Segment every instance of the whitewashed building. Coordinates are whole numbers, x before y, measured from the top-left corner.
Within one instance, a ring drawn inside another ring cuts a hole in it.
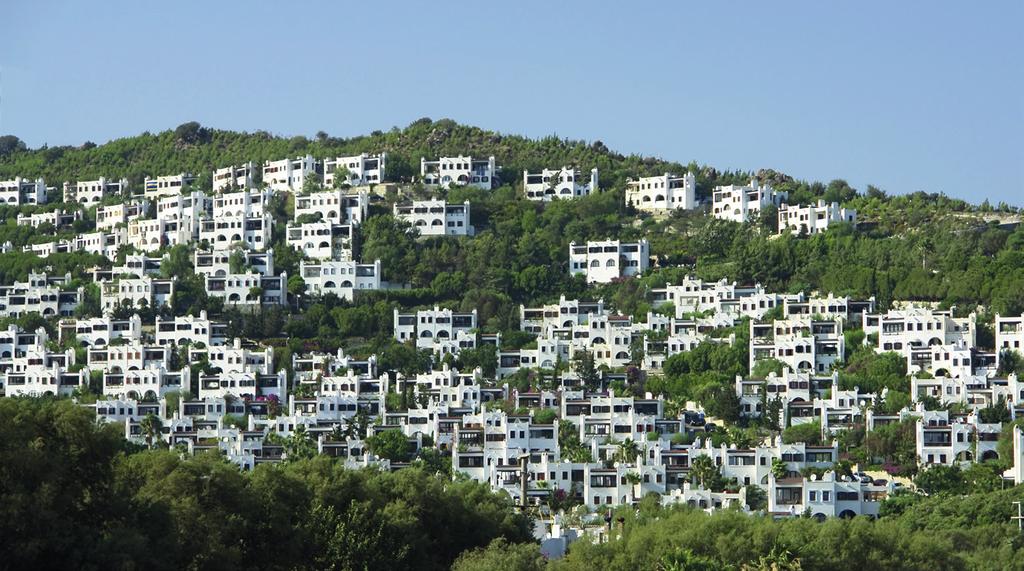
[[[385,180],[386,164],[386,152],[374,155],[364,153],[354,156],[329,158],[324,161],[324,188],[334,188],[344,184],[352,186],[361,186],[380,183]],[[346,175],[343,180],[337,180],[337,172],[343,169]]]
[[[829,371],[832,365],[843,360],[845,353],[845,342],[843,334],[843,321],[840,317],[833,320],[816,320],[809,316],[798,316],[785,319],[778,319],[768,323],[750,322],[750,345],[749,366],[752,371],[758,361],[766,359],[776,359],[795,371],[808,371],[822,373]]]
[[[768,486],[768,512],[774,517],[797,517],[807,513],[820,521],[830,517],[851,518],[858,515],[877,516],[883,501],[896,489],[891,481],[884,484],[872,482],[863,482],[858,479],[838,476],[832,471],[828,471],[820,478],[813,474],[808,479],[800,476],[777,479],[770,475]]]
[[[269,374],[274,371],[273,360],[273,348],[268,346],[257,346],[251,343],[244,343],[236,337],[231,343],[209,347],[205,350],[197,349],[192,349],[193,360],[198,355],[205,353],[211,366],[219,369],[225,373],[250,373]]]
[[[411,313],[401,313],[395,308],[394,313],[394,333],[396,340],[403,342],[415,340],[416,347],[420,349],[430,349],[440,354],[457,354],[462,347],[457,344],[460,337],[465,342],[469,342],[468,334],[473,333],[477,326],[477,312],[456,312],[450,309],[436,306],[432,309],[421,310]],[[475,333],[472,344],[468,348],[475,347]]]
[[[165,232],[175,233],[183,241],[198,239],[200,222],[204,219],[208,219],[212,214],[212,198],[201,191],[194,191],[189,193],[165,197],[157,202],[155,219],[164,221]]]
[[[780,234],[788,231],[795,235],[824,233],[831,224],[844,222],[852,225],[856,225],[856,210],[843,208],[836,202],[829,203],[819,200],[817,205],[795,206],[780,204],[778,212],[778,228]]]
[[[928,345],[924,346],[906,345],[902,352],[907,362],[907,368],[908,374],[914,375],[921,372],[936,376],[970,379],[974,371],[973,362],[973,349],[962,340],[948,345]]]
[[[3,378],[2,384],[7,397],[26,396],[70,396],[74,390],[88,385],[87,371],[83,369],[72,373],[69,368],[74,364],[74,350],[70,349],[64,352],[31,351],[24,356],[11,358],[7,370],[0,374]]]
[[[119,225],[125,225],[130,221],[145,217],[147,212],[149,202],[144,200],[124,202],[105,206],[98,206],[96,210],[96,230],[111,230]]]
[[[142,321],[137,313],[126,319],[115,319],[109,316],[74,319],[65,319],[60,321],[60,335],[62,341],[73,336],[79,345],[87,347],[108,345],[116,339],[125,339],[129,341],[142,341]]]
[[[285,273],[279,276],[266,276],[254,271],[244,273],[230,273],[226,275],[205,275],[206,290],[209,296],[222,298],[227,306],[239,306],[258,307],[264,305],[284,305],[287,301],[287,277]]]
[[[985,461],[998,459],[997,445],[1002,428],[998,423],[992,424],[982,423],[976,413],[952,416],[947,410],[929,411],[919,404],[916,411],[916,450],[920,463],[927,466],[938,465],[966,467],[975,461]]]
[[[87,207],[98,204],[104,197],[122,195],[128,188],[128,179],[113,180],[103,177],[91,181],[63,182],[63,202],[68,203],[77,202]]]
[[[649,244],[645,238],[637,242],[624,244],[618,240],[589,241],[584,245],[577,245],[574,241],[569,245],[570,275],[585,274],[588,283],[607,283],[619,278],[640,275],[649,268],[650,260]]]
[[[205,310],[198,316],[187,315],[167,318],[156,316],[154,331],[155,340],[158,345],[182,345],[187,343],[196,346],[200,344],[207,347],[224,344],[226,339],[226,324],[210,321]]]
[[[322,260],[337,260],[350,259],[353,236],[353,227],[349,224],[340,224],[325,220],[317,222],[307,222],[303,224],[295,224],[289,223],[286,228],[286,237],[288,245],[300,252],[307,258]]]
[[[752,179],[749,185],[744,186],[740,185],[719,186],[714,189],[713,196],[712,215],[717,218],[742,223],[749,221],[752,217],[757,216],[764,207],[770,205],[780,206],[789,195],[784,192],[778,192],[770,185],[761,185],[757,179]]]
[[[194,236],[188,223],[174,220],[166,220],[162,218],[151,219],[139,218],[129,222],[125,231],[125,239],[127,244],[142,252],[154,252],[162,248],[179,244],[186,244],[192,241]]]
[[[39,178],[34,181],[20,177],[11,180],[0,181],[0,204],[4,204],[18,206],[23,205],[42,204],[47,201],[45,179]]]
[[[319,176],[320,170],[319,162],[310,155],[293,159],[285,159],[274,161],[266,161],[263,166],[263,184],[276,192],[295,191],[301,190],[307,178]]]
[[[408,223],[416,229],[421,236],[473,236],[475,232],[470,220],[470,202],[466,201],[462,204],[449,204],[444,200],[426,200],[422,201],[414,201],[410,204],[394,205],[394,216]]]
[[[961,342],[970,349],[976,346],[976,316],[972,314],[965,318],[954,318],[952,310],[937,310],[919,307],[908,307],[903,309],[894,309],[883,315],[868,313],[863,316],[863,329],[866,335],[877,334],[878,340],[876,347],[877,352],[893,351],[903,353],[911,347],[920,347],[944,345],[954,345]]]
[[[128,368],[119,370],[112,367],[103,367],[103,395],[109,398],[126,399],[140,399],[153,400],[158,399],[173,391],[186,391],[190,389],[191,381],[191,372],[188,367],[184,367],[179,371],[169,371],[161,363],[148,363],[146,367],[139,369]],[[142,350],[151,350],[148,346]]]
[[[876,301],[874,296],[864,300],[857,300],[847,296],[835,296],[831,291],[825,296],[816,295],[806,296],[802,293],[783,296],[783,316],[788,317],[800,315],[809,315],[827,319],[842,318],[848,322],[863,322],[863,315],[875,312]]]
[[[212,249],[230,249],[240,243],[251,249],[260,250],[270,247],[273,219],[268,213],[254,216],[224,216],[201,220],[199,231],[199,238],[201,242],[206,242]]]
[[[144,180],[144,197],[151,200],[157,199],[161,197],[177,195],[189,192],[190,188],[194,183],[196,179],[193,175],[186,173],[182,173],[177,175],[167,175],[151,178],[147,176]]]
[[[557,303],[531,308],[520,305],[520,329],[536,335],[543,335],[552,330],[569,329],[585,324],[593,317],[606,314],[603,300],[593,301],[567,300],[563,294]]]
[[[156,279],[149,276],[144,276],[139,278],[121,279],[101,284],[101,307],[106,314],[123,305],[130,305],[134,307],[148,307],[152,308],[169,305],[174,292],[174,279]]]
[[[421,158],[421,177],[425,185],[446,188],[454,186],[472,186],[488,190],[495,187],[498,168],[493,156],[483,159],[474,159],[470,156],[460,156],[454,157],[441,157],[437,160],[429,161],[425,158]]]
[[[26,282],[14,282],[13,284],[0,286],[0,317],[17,317],[31,313],[37,313],[45,317],[68,316],[72,314],[80,302],[83,294],[82,289],[72,290],[62,290],[61,286],[70,280],[70,275],[62,277],[48,277],[45,273],[41,274],[30,273]]]
[[[1004,477],[1011,478],[1014,484],[1017,485],[1024,483],[1024,433],[1019,426],[1013,426],[1012,443],[1012,449],[1013,453],[1012,466],[1004,473]]]
[[[19,214],[16,221],[18,226],[29,226],[36,228],[44,224],[50,224],[56,229],[67,226],[82,218],[82,214],[81,210],[69,210],[59,209],[53,211],[29,214]]]
[[[222,193],[212,198],[212,212],[215,219],[231,216],[242,217],[260,216],[267,212],[267,202],[273,194],[271,190],[245,190]]]
[[[193,261],[195,273],[206,276],[217,276],[221,277],[247,269],[265,276],[271,276],[275,274],[274,267],[273,249],[269,249],[263,252],[259,252],[240,248],[238,249],[201,250],[196,250],[193,256]],[[237,252],[241,254],[241,266],[233,269],[231,262],[231,255]]]
[[[101,255],[112,260],[116,258],[116,255],[121,246],[127,244],[127,232],[123,227],[106,232],[95,232],[79,235],[69,244],[68,251],[81,251]]]
[[[994,329],[995,327],[996,363],[999,368],[1001,359],[1001,354],[1005,351],[1014,351],[1024,358],[1024,316],[1005,317],[996,314]]]
[[[252,161],[236,166],[234,165],[214,170],[212,177],[212,192],[217,193],[234,188],[241,189],[249,189],[254,187],[256,169],[256,165]]]
[[[644,212],[654,212],[680,209],[685,210],[691,210],[697,207],[696,192],[696,179],[692,172],[679,177],[669,173],[660,176],[646,177],[628,181],[625,196],[626,204]]]
[[[294,216],[296,220],[306,215],[319,215],[321,219],[339,224],[347,224],[358,225],[368,216],[369,200],[369,195],[366,191],[352,192],[339,189],[317,192],[296,196],[295,201]]]
[[[559,170],[544,169],[538,173],[530,173],[524,169],[523,174],[524,193],[528,199],[536,201],[550,201],[556,199],[568,199],[586,196],[599,190],[598,173],[598,168],[591,168],[589,182],[584,180],[579,168],[563,167]]]
[[[0,329],[0,366],[8,364],[13,357],[24,356],[27,352],[35,350],[45,350],[46,343],[49,338],[45,328],[39,327],[34,332],[25,330],[16,324],[10,324],[4,329]]]
[[[381,262],[378,260],[372,263],[360,263],[350,260],[327,260],[315,262],[300,261],[300,275],[306,286],[307,292],[316,295],[334,294],[340,298],[351,301],[356,291],[381,289]]]
[[[723,279],[716,282],[705,281],[691,276],[685,276],[679,284],[668,284],[663,288],[656,288],[651,291],[652,300],[656,306],[668,303],[673,304],[676,318],[681,319],[690,314],[709,312],[719,315],[731,316],[735,318],[748,317],[759,319],[767,312],[782,304],[788,296],[769,292],[761,284],[741,285]]]

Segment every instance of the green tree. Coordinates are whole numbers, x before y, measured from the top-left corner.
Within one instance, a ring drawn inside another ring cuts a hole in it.
[[[452,571],[541,571],[547,568],[546,562],[540,553],[539,545],[532,543],[510,544],[503,538],[498,538],[486,547],[463,553],[455,562]]]
[[[711,490],[718,491],[721,484],[721,474],[720,469],[714,462],[710,456],[704,455],[698,455],[691,460],[690,467],[690,478],[692,483],[706,489]]]
[[[784,444],[803,443],[814,446],[822,445],[822,428],[820,422],[815,421],[806,423],[796,424],[785,429],[782,434]]]
[[[140,427],[145,437],[148,448],[153,448],[155,439],[160,438],[163,424],[159,417],[152,413],[148,413],[140,422]]]
[[[934,465],[919,472],[913,481],[919,489],[929,494],[940,494],[961,493],[965,487],[964,475],[958,466]]]
[[[640,446],[630,438],[626,438],[618,444],[616,451],[613,458],[613,461],[629,465],[635,464],[640,453]]]
[[[366,440],[366,445],[371,452],[380,457],[395,462],[405,462],[409,460],[411,453],[411,447],[407,438],[400,430],[386,430],[370,436]]]
[[[583,387],[589,390],[595,390],[598,386],[600,382],[600,374],[596,367],[593,355],[590,351],[576,351],[573,356],[572,362],[573,372],[578,376]]]

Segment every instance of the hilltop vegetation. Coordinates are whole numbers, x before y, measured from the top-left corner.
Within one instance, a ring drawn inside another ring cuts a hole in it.
[[[930,300],[958,306],[990,305],[996,313],[1016,313],[1024,309],[1024,240],[1019,233],[971,215],[993,209],[938,195],[919,193],[891,197],[872,187],[860,193],[840,179],[827,184],[799,181],[775,171],[721,173],[710,167],[614,153],[599,141],[591,143],[549,137],[535,140],[459,125],[452,121],[421,119],[404,128],[344,140],[321,133],[313,139],[213,130],[191,122],[167,131],[115,140],[105,144],[29,149],[10,140],[0,147],[0,178],[44,176],[50,185],[100,177],[126,177],[137,186],[144,176],[189,171],[200,175],[200,186],[209,185],[209,171],[216,167],[310,153],[317,157],[388,151],[389,178],[408,181],[418,175],[419,157],[459,154],[496,155],[505,185],[492,193],[466,188],[439,193],[451,201],[471,200],[478,236],[472,240],[410,240],[403,225],[392,219],[384,203],[362,230],[363,258],[383,260],[385,276],[405,278],[416,289],[405,296],[421,304],[482,305],[489,328],[501,330],[519,303],[536,303],[579,292],[584,288],[566,275],[569,241],[648,238],[660,266],[683,265],[683,270],[707,278],[757,282],[777,291],[815,290],[877,298],[884,309],[894,299]],[[698,212],[678,212],[667,218],[641,218],[624,204],[623,189],[626,178],[689,169],[697,174],[699,196],[707,198],[715,185],[747,182],[754,175],[790,193],[790,202],[837,201],[858,210],[864,223],[859,231],[840,226],[825,235],[806,238],[773,235],[774,222],[769,215],[746,226],[714,219]],[[561,166],[599,167],[603,192],[585,199],[541,205],[522,199],[519,184],[522,170]],[[19,246],[37,239],[14,226],[13,213],[7,212],[3,239]],[[674,269],[643,283],[656,286],[680,273]],[[641,303],[629,309],[647,309]]]

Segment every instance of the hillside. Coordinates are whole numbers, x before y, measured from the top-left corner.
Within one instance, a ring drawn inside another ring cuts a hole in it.
[[[1024,238],[1014,225],[983,220],[993,209],[930,193],[890,196],[872,186],[860,193],[839,179],[825,183],[800,181],[775,171],[722,173],[709,166],[687,165],[614,152],[601,143],[504,135],[446,120],[421,119],[404,128],[341,140],[322,133],[315,139],[213,130],[191,122],[172,130],[115,140],[105,144],[20,150],[9,140],[0,146],[0,178],[43,176],[52,187],[62,181],[125,176],[137,185],[143,176],[188,171],[202,175],[200,184],[209,185],[208,173],[214,167],[311,153],[316,157],[388,151],[389,177],[407,181],[418,175],[419,158],[450,154],[494,155],[502,167],[503,187],[491,192],[459,188],[446,193],[450,201],[472,200],[478,237],[470,241],[405,241],[388,216],[372,219],[362,235],[363,256],[382,259],[386,276],[405,276],[415,289],[404,297],[420,304],[479,305],[488,329],[501,330],[516,320],[517,304],[547,301],[581,290],[565,273],[568,242],[610,238],[651,240],[651,253],[665,266],[683,265],[624,288],[614,285],[594,294],[619,297],[622,310],[631,313],[647,310],[634,289],[661,285],[672,275],[689,272],[705,278],[724,278],[790,292],[803,290],[876,297],[883,308],[893,299],[932,300],[967,310],[981,304],[1006,315],[1024,310]],[[836,201],[856,209],[863,223],[857,231],[843,228],[807,238],[771,235],[772,219],[743,225],[713,219],[700,212],[678,212],[667,218],[639,217],[622,203],[625,178],[688,169],[697,173],[698,195],[706,198],[715,185],[747,182],[754,174],[789,192],[791,202]],[[602,193],[582,200],[557,202],[545,207],[519,198],[521,170],[565,165],[600,169]],[[17,246],[35,240],[7,214],[7,239]],[[374,211],[387,212],[388,204]]]
[[[257,377],[269,392],[242,399],[226,391],[219,433],[248,438],[248,420],[268,428],[253,443],[269,454],[245,473],[211,455],[147,449],[167,447],[155,412],[135,421],[136,434],[94,420],[102,414],[61,399],[19,397],[0,399],[0,495],[10,518],[0,518],[0,529],[21,549],[0,552],[21,567],[45,561],[51,552],[80,567],[428,568],[542,568],[539,551],[509,496],[467,480],[444,434],[420,431],[415,451],[403,432],[376,428],[417,410],[456,410],[445,388],[419,389],[421,375],[480,369],[480,385],[508,396],[468,406],[525,419],[547,430],[570,462],[603,466],[646,456],[629,451],[637,438],[677,451],[695,444],[696,433],[643,431],[617,444],[605,433],[581,435],[556,406],[522,407],[514,391],[563,391],[560,376],[571,370],[589,398],[659,398],[669,419],[693,402],[713,421],[700,435],[715,445],[750,449],[771,436],[801,444],[823,444],[822,423],[785,424],[779,398],[756,419],[743,416],[736,377],[761,380],[784,365],[772,357],[751,364],[751,317],[739,315],[645,370],[645,341],[666,339],[667,331],[648,327],[621,337],[613,365],[597,365],[590,349],[527,364],[499,377],[497,344],[481,342],[444,353],[418,346],[419,335],[398,339],[395,313],[436,306],[477,313],[471,336],[500,334],[501,352],[536,352],[548,340],[524,329],[521,309],[560,300],[605,301],[607,322],[657,323],[649,314],[691,320],[652,300],[652,290],[691,276],[765,286],[772,293],[822,292],[874,300],[882,312],[905,300],[933,301],[960,317],[976,313],[978,351],[992,355],[994,317],[1024,313],[1024,236],[1015,207],[978,205],[925,192],[893,197],[873,187],[858,191],[839,178],[826,183],[796,180],[777,171],[730,172],[613,152],[599,142],[523,138],[426,118],[405,128],[348,139],[275,136],[214,130],[192,123],[168,131],[73,148],[26,149],[13,138],[0,138],[0,179],[43,176],[52,187],[64,181],[126,176],[136,187],[144,176],[192,171],[208,189],[212,167],[310,154],[323,157],[387,151],[390,179],[400,182],[402,192],[360,196],[365,208],[343,265],[379,261],[386,287],[354,289],[345,297],[308,287],[299,265],[323,263],[286,238],[286,228],[305,217],[295,204],[320,182],[261,196],[262,248],[273,249],[274,275],[243,283],[248,308],[209,287],[215,281],[248,277],[251,248],[240,239],[223,240],[228,277],[210,275],[195,255],[216,242],[199,233],[178,241],[125,242],[98,255],[82,248],[34,253],[31,247],[98,233],[96,206],[75,211],[73,221],[18,225],[17,216],[73,209],[63,204],[0,206],[0,285],[24,282],[32,271],[72,277],[47,293],[83,291],[73,317],[138,322],[155,331],[158,320],[198,315],[222,326],[223,339],[263,348],[275,370]],[[556,568],[921,568],[972,568],[1015,559],[1020,547],[1005,540],[1016,531],[1006,517],[1021,488],[1000,492],[1010,453],[961,472],[920,471],[912,417],[872,428],[854,425],[836,435],[836,472],[857,464],[911,476],[934,497],[892,493],[878,518],[775,521],[770,517],[659,507],[650,495],[637,505],[620,504],[622,538],[599,544],[579,542]],[[821,234],[778,232],[778,211],[766,206],[744,224],[708,216],[707,198],[715,186],[746,182],[755,176],[789,193],[789,203],[836,202],[858,211],[859,225],[839,220]],[[907,361],[899,353],[873,351],[859,319],[850,319],[839,333],[846,352],[829,369],[841,390],[873,395],[873,411],[895,415],[915,405]],[[350,374],[349,359],[370,360],[394,385],[368,377],[347,417],[281,432],[282,401],[316,397],[329,366]],[[125,387],[109,383],[104,350],[72,336],[58,340],[58,314],[11,313],[0,326],[46,331],[39,346],[73,353],[81,383],[63,394],[93,404]],[[648,240],[654,265],[638,277],[615,277],[600,285],[570,273],[570,244],[603,239]],[[154,407],[170,423],[181,405],[224,388],[223,351],[195,351],[188,337],[159,366],[205,380],[197,390],[124,397]],[[90,269],[120,267],[138,244],[161,264],[153,279],[174,285],[166,299],[106,305]],[[493,155],[504,169],[498,188],[430,189],[416,181],[420,156]],[[703,206],[650,215],[625,202],[625,181],[633,176],[694,171]],[[601,192],[573,199],[539,203],[524,198],[520,172],[564,165],[600,169]],[[429,196],[471,206],[475,234],[424,236],[393,209],[401,201]],[[401,471],[345,470],[337,459],[321,457],[316,443],[343,443],[349,459],[385,458]],[[1010,445],[1010,412],[1002,401],[979,410],[1001,426],[1000,446]],[[767,492],[747,484],[752,511],[767,509]],[[961,508],[974,513],[981,528],[941,515]],[[1024,373],[1024,363],[1006,355],[998,374]],[[280,302],[263,302],[263,278],[275,281]],[[783,316],[779,301],[762,315],[765,321]],[[317,369],[309,363],[325,354],[340,356]],[[54,522],[72,521],[72,532],[61,537]],[[724,494],[726,481],[711,477],[711,489]],[[192,452],[217,445],[198,436]],[[213,206],[197,219],[214,227]],[[610,496],[592,512],[601,518]],[[23,454],[39,444],[47,454]]]

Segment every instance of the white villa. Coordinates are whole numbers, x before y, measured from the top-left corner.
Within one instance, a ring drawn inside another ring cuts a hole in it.
[[[249,189],[254,187],[254,176],[256,173],[256,165],[251,161],[238,166],[234,165],[214,170],[212,177],[212,191],[216,193],[235,188],[240,189]]]
[[[128,188],[128,179],[112,180],[102,177],[96,180],[88,181],[79,181],[73,184],[69,182],[63,182],[63,199],[64,203],[78,202],[85,206],[97,205],[104,197],[120,195]]]
[[[483,159],[473,159],[471,156],[460,156],[454,157],[441,157],[437,160],[429,161],[425,158],[421,158],[421,177],[424,183],[429,186],[438,186],[442,188],[448,188],[452,186],[471,186],[489,190],[495,187],[495,178],[498,170],[494,156]]]
[[[39,178],[34,181],[20,177],[10,180],[0,181],[0,204],[5,204],[19,206],[21,205],[42,204],[47,201],[45,180],[43,178]]]
[[[471,236],[476,233],[470,221],[470,202],[466,201],[462,204],[449,204],[444,200],[424,200],[402,205],[394,204],[394,214],[396,218],[406,221],[416,229],[421,236]]]
[[[167,196],[171,196],[185,193],[194,183],[196,178],[190,174],[186,173],[182,173],[177,175],[167,175],[151,178],[147,176],[144,180],[144,197],[151,200]]]
[[[586,196],[599,190],[597,168],[591,169],[589,182],[584,181],[578,168],[563,167],[559,170],[544,169],[538,173],[530,173],[524,170],[523,175],[524,192],[528,199],[538,201],[550,201],[556,199],[568,199]]]
[[[641,211],[650,212],[666,211],[679,209],[691,210],[697,207],[696,192],[696,179],[694,174],[689,172],[685,175],[677,176],[667,173],[661,176],[645,177],[628,181],[625,196],[626,203]]]
[[[649,268],[650,262],[649,245],[646,238],[634,243],[622,243],[618,240],[589,241],[584,245],[576,245],[574,241],[569,245],[570,271],[572,275],[585,274],[588,283],[607,283],[622,277],[629,277],[641,274]]]
[[[837,202],[827,204],[823,201],[818,201],[817,205],[799,206],[792,206],[785,204],[780,204],[778,212],[778,226],[780,234],[788,231],[795,235],[806,234],[815,234],[825,232],[830,224],[844,222],[854,225],[856,224],[856,210],[841,208]]]
[[[305,156],[292,159],[285,159],[274,161],[266,161],[263,166],[263,184],[276,192],[297,191],[302,189],[307,177],[319,175],[321,165],[310,155]]]
[[[324,179],[323,183],[325,188],[334,188],[341,184],[347,184],[351,186],[361,186],[380,183],[384,180],[386,169],[386,152],[378,155],[362,154],[354,156],[330,158],[324,161]],[[336,173],[342,168],[347,175],[344,180],[336,181]]]
[[[733,185],[716,187],[713,192],[713,201],[712,214],[717,218],[743,223],[748,221],[754,216],[758,215],[763,207],[773,204],[778,208],[789,195],[784,192],[777,192],[771,185],[761,185],[757,179],[752,179],[748,186]]]

